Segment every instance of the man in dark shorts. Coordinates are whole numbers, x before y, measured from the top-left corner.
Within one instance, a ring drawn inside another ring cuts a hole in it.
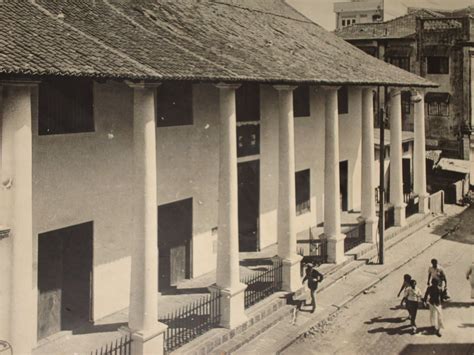
[[[315,269],[313,264],[309,263],[307,263],[305,271],[305,275],[302,282],[304,284],[305,281],[307,281],[308,287],[310,289],[311,297],[311,304],[312,308],[311,313],[314,313],[316,306],[315,294],[319,283],[323,280],[323,276],[320,272]]]

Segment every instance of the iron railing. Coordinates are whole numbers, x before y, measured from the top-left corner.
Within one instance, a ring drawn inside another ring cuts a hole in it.
[[[365,242],[365,222],[363,222],[356,225],[358,226],[354,228],[347,232],[344,241],[344,252],[346,252],[352,249]]]
[[[247,286],[244,293],[244,299],[245,309],[253,305],[274,293],[282,289],[282,263],[281,259],[275,259],[273,262],[273,266],[267,270],[256,274],[245,277],[241,282],[246,284]]]
[[[131,355],[131,344],[132,340],[130,334],[127,334],[121,338],[111,342],[102,347],[91,352],[90,355]]]
[[[169,313],[158,320],[168,326],[164,336],[164,350],[167,354],[192,340],[211,329],[217,327],[220,322],[220,302],[221,296],[220,292],[216,291],[194,302]]]
[[[298,240],[298,244],[307,244],[307,248],[301,246],[297,248],[297,253],[302,256],[301,265],[301,269],[300,272],[302,277],[304,273],[305,264],[310,263],[315,265],[319,265],[327,262],[327,240],[323,238],[315,238],[311,228],[309,228],[309,241],[302,240]]]

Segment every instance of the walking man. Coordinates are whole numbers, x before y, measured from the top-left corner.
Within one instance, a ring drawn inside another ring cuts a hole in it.
[[[412,334],[416,334],[417,330],[416,321],[417,312],[418,308],[418,303],[422,298],[421,292],[417,286],[416,280],[412,279],[409,287],[405,288],[404,293],[406,301],[406,307],[408,311],[412,328]]]
[[[442,311],[442,290],[439,284],[438,279],[434,278],[431,281],[431,285],[427,289],[423,299],[424,303],[428,301],[430,312],[430,318],[431,324],[434,329],[434,333],[441,338],[441,329],[444,328],[443,322]]]
[[[438,286],[441,287],[442,291],[442,296],[443,300],[447,300],[450,298],[448,294],[447,287],[447,280],[446,275],[444,270],[438,263],[437,259],[432,259],[431,261],[431,265],[428,270],[428,278],[427,285],[430,286],[431,284],[430,280],[437,279],[438,281]]]
[[[313,264],[309,263],[306,265],[305,275],[302,282],[304,284],[305,281],[307,281],[308,287],[310,289],[311,297],[311,303],[312,309],[311,313],[314,313],[316,306],[315,294],[318,286],[318,283],[322,281],[323,280],[323,276],[320,272],[315,269]]]

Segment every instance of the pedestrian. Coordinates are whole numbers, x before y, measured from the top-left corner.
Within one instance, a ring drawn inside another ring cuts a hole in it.
[[[423,301],[426,304],[428,301],[430,312],[430,319],[434,332],[437,336],[441,337],[441,329],[444,328],[443,322],[442,307],[442,290],[436,277],[431,280],[431,285],[428,287],[424,296]]]
[[[422,298],[422,294],[417,285],[416,280],[412,279],[410,281],[410,286],[405,288],[404,291],[406,302],[406,307],[409,313],[412,330],[412,334],[416,334],[417,331],[416,320],[419,300],[420,302]]]
[[[438,263],[437,259],[432,259],[431,261],[431,265],[428,270],[428,277],[427,286],[430,286],[431,282],[429,282],[433,279],[437,279],[438,280],[438,284],[442,289],[442,296],[443,300],[449,300],[450,298],[447,287],[447,280],[446,275],[444,270]]]
[[[407,274],[405,274],[403,278],[403,282],[401,287],[398,293],[397,297],[400,297],[400,294],[408,287],[410,287],[410,283],[412,279],[411,275]],[[406,297],[404,296],[401,301],[400,305],[403,307],[407,306],[406,305]]]
[[[304,284],[305,281],[307,281],[307,284],[310,291],[311,297],[311,304],[312,308],[311,313],[314,313],[316,306],[315,294],[319,283],[323,280],[323,276],[320,272],[315,269],[313,264],[309,263],[307,263],[305,271],[305,275],[302,282]]]
[[[471,298],[474,299],[474,262],[472,262],[470,267],[466,275],[466,277],[469,281],[470,278],[471,290]]]

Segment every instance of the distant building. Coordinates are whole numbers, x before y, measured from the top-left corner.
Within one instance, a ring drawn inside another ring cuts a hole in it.
[[[361,24],[379,22],[383,21],[383,12],[384,4],[383,0],[372,0],[368,1],[360,0],[352,0],[350,1],[334,3],[334,11],[336,14],[336,28],[338,29],[355,24]]]
[[[472,133],[474,117],[473,110],[472,73],[474,66],[474,35],[473,6],[464,9],[453,11],[444,11],[410,8],[406,15],[382,23],[358,24],[336,30],[336,34],[368,53],[394,65],[438,83],[440,87],[425,91],[427,143],[428,149],[442,149],[444,156],[468,160],[474,158],[474,137]],[[403,130],[413,130],[413,110],[410,101],[410,92],[402,92]]]

